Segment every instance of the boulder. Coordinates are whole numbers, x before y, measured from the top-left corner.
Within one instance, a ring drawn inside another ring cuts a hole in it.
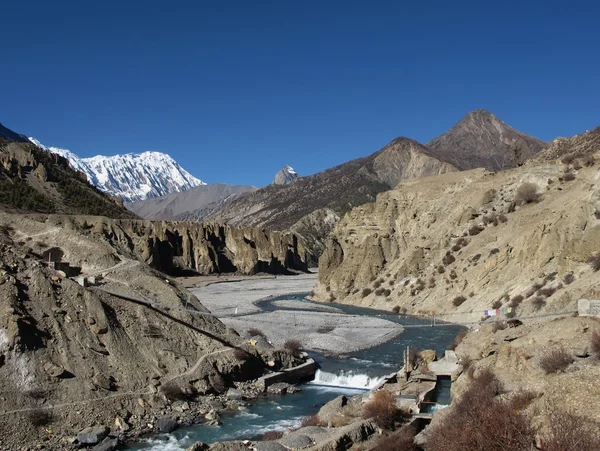
[[[254,449],[257,451],[288,451],[288,448],[287,448],[279,443],[274,441],[263,441],[259,442],[254,443]]]
[[[326,422],[332,417],[337,414],[341,412],[342,408],[348,403],[348,399],[345,395],[340,395],[327,403],[319,410],[318,415],[319,419]]]
[[[230,388],[227,392],[226,396],[228,397],[226,398],[237,400],[242,399],[242,393],[241,391],[236,389]]]
[[[288,393],[291,387],[294,387],[290,384],[285,382],[277,382],[277,383],[270,385],[267,389],[267,393],[274,394],[284,394]]]
[[[284,438],[280,440],[281,444],[289,448],[296,449],[301,449],[309,447],[314,444],[313,440],[307,435],[298,434],[298,435],[289,436]]]
[[[209,449],[209,445],[206,444],[202,442],[198,442],[191,445],[191,446],[186,449],[186,451],[204,451]]]
[[[56,365],[50,362],[47,362],[43,367],[45,372],[49,375],[53,377],[57,377],[58,378],[62,376],[65,372],[64,368],[58,365]]]
[[[94,445],[98,443],[108,435],[109,429],[104,425],[99,425],[86,428],[80,431],[77,435],[77,439],[79,443],[84,444],[90,444]]]
[[[177,429],[178,425],[177,420],[167,416],[165,416],[160,418],[156,421],[155,428],[158,432],[169,433]]]
[[[118,439],[111,439],[107,436],[103,441],[92,448],[92,451],[111,451],[115,450],[118,445]]]

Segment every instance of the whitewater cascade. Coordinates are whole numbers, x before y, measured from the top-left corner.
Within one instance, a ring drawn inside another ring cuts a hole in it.
[[[362,389],[368,390],[373,388],[382,381],[384,380],[385,376],[377,377],[371,377],[366,374],[355,374],[351,371],[346,372],[342,370],[339,374],[335,374],[317,370],[315,374],[315,378],[309,384],[324,386],[339,387]]]

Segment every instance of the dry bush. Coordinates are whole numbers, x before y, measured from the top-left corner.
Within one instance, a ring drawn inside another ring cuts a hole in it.
[[[575,279],[575,277],[573,273],[566,273],[563,278],[563,282],[567,285],[571,284]]]
[[[593,166],[595,164],[595,160],[593,155],[588,155],[584,157],[583,157],[581,161],[584,166],[589,167]]]
[[[451,270],[450,274],[449,275],[450,279],[455,280],[457,278],[457,274],[455,270]]]
[[[246,351],[245,350],[240,348],[236,348],[234,351],[234,356],[236,360],[241,361],[246,361],[250,359],[251,358],[251,354]]]
[[[546,305],[546,301],[544,297],[542,296],[536,296],[532,301],[532,306],[533,306],[535,310],[539,310],[545,306]]]
[[[389,289],[384,289],[383,295],[386,297],[389,297],[391,294],[391,290]]]
[[[455,257],[449,252],[443,257],[442,262],[446,267],[456,261]]]
[[[600,450],[600,425],[586,417],[576,415],[571,411],[560,411],[554,407],[549,416],[549,422],[548,433],[540,439],[541,445],[540,449],[544,451],[596,451]]]
[[[437,267],[437,271],[439,274],[443,274],[445,271],[445,270],[444,266],[440,265]]]
[[[598,252],[588,258],[588,264],[592,267],[593,271],[597,271],[600,270],[600,252]]]
[[[363,288],[362,292],[361,294],[363,298],[371,294],[372,290],[369,288]]]
[[[475,263],[478,262],[481,257],[481,254],[477,254],[475,255],[471,258],[471,262]]]
[[[522,184],[516,191],[514,201],[518,205],[538,202],[540,199],[540,195],[538,192],[538,187],[536,184],[527,182]]]
[[[453,304],[456,308],[457,307],[461,305],[466,301],[466,297],[461,295],[460,296],[456,296],[453,300]]]
[[[566,165],[568,165],[572,164],[575,160],[575,156],[573,155],[566,155],[566,156],[562,158],[561,162]]]
[[[594,355],[598,358],[600,359],[600,331],[594,331],[591,336],[590,341],[591,350]]]
[[[473,236],[477,235],[485,229],[484,227],[477,225],[476,225],[469,228],[468,233],[471,236]]]
[[[521,390],[513,393],[510,399],[510,403],[513,408],[518,411],[526,409],[531,403],[535,399],[539,396],[537,393],[530,390]]]
[[[382,283],[383,282],[379,279],[374,282],[373,287],[376,289],[380,287]]]
[[[540,362],[540,366],[545,373],[548,374],[560,372],[565,370],[568,366],[574,362],[574,358],[569,352],[562,348],[559,348],[549,351],[541,357]]]
[[[572,171],[565,171],[562,177],[563,182],[564,181],[571,181],[575,180],[576,176],[575,175]]]
[[[375,295],[380,296],[384,293],[384,288],[383,288],[379,287],[381,288],[376,289],[374,293]]]
[[[402,418],[402,413],[396,406],[396,399],[394,394],[386,390],[381,390],[374,393],[371,400],[363,406],[363,419],[371,419],[380,427],[384,429],[389,429],[393,428],[396,421],[400,421]]]
[[[314,426],[323,426],[323,425],[318,415],[313,415],[305,417],[301,420],[301,427]]]
[[[38,427],[45,426],[53,422],[53,418],[52,413],[48,410],[39,409],[35,409],[27,412],[27,418],[29,422],[32,426]]]
[[[430,277],[430,279],[428,281],[428,288],[434,288],[436,286],[435,279],[434,277]]]
[[[462,247],[466,246],[469,242],[467,238],[463,237],[460,237],[456,240],[456,244]]]
[[[501,214],[497,216],[499,217],[498,218],[500,222],[505,223],[506,223],[508,219],[506,215],[502,214]]]
[[[392,311],[397,314],[400,312],[400,306],[397,305],[393,307]]]
[[[499,399],[495,395],[503,389],[495,375],[488,370],[483,370],[471,383],[469,388],[457,402],[453,404],[451,415],[446,416],[444,420],[432,425],[427,442],[427,451],[465,451],[478,450],[482,451],[529,450],[535,449],[535,431],[531,426],[529,418],[519,412],[515,412],[509,401]]]
[[[283,435],[283,431],[274,430],[272,431],[268,431],[263,434],[261,438],[262,441],[274,441],[280,439]]]
[[[556,292],[556,288],[554,287],[546,287],[537,291],[537,294],[540,296],[550,297],[551,296]]]
[[[262,330],[255,328],[251,328],[247,330],[247,334],[251,337],[258,336],[266,337],[264,333]]]
[[[489,256],[492,256],[500,252],[498,248],[494,248],[490,250]]]
[[[461,248],[462,247],[456,244],[451,247],[451,249],[454,253],[455,252],[459,251]]]
[[[302,349],[302,345],[299,340],[294,339],[290,339],[284,342],[284,349],[286,349],[291,354],[295,357],[299,357],[301,349]]]
[[[524,299],[523,295],[519,295],[521,294],[514,296],[511,300],[509,305],[513,308],[516,308],[521,304]]]
[[[573,164],[573,169],[578,170],[580,170],[582,167],[580,162],[579,161],[575,161]]]
[[[416,431],[413,426],[408,425],[403,427],[399,430],[385,437],[380,438],[377,442],[374,449],[378,451],[415,451],[419,449],[414,443],[414,438],[416,434]]]
[[[492,303],[492,309],[497,309],[501,308],[502,304],[502,300],[497,300]]]

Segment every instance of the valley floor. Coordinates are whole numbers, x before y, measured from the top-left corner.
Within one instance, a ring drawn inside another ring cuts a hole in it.
[[[337,353],[345,353],[371,347],[386,341],[401,333],[404,329],[397,324],[378,318],[370,318],[340,313],[331,305],[316,305],[309,311],[306,303],[296,304],[292,296],[285,302],[287,310],[280,310],[276,312],[264,311],[256,305],[258,301],[291,293],[308,293],[317,281],[317,274],[303,274],[294,276],[286,276],[250,278],[222,283],[214,283],[190,289],[193,294],[199,298],[202,304],[226,324],[245,337],[250,328],[260,329],[275,346],[280,346],[290,339],[299,340],[305,349]]]

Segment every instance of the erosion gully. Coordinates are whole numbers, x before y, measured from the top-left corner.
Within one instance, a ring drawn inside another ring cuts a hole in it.
[[[127,448],[133,450],[172,451],[185,449],[195,442],[213,443],[219,441],[258,438],[268,431],[285,429],[298,426],[303,417],[315,414],[323,405],[341,394],[351,396],[373,387],[385,376],[398,371],[402,365],[402,352],[408,346],[424,349],[433,349],[439,354],[445,350],[462,328],[454,325],[445,325],[441,327],[407,327],[400,335],[375,347],[338,356],[325,355],[315,352],[309,352],[320,366],[313,381],[300,385],[302,392],[291,395],[267,395],[252,401],[247,411],[224,414],[220,418],[223,423],[220,427],[200,424],[177,430],[170,434],[157,434]],[[287,310],[304,311],[317,304],[308,300],[303,296],[295,294],[274,297],[256,304],[265,311]],[[403,325],[424,325],[421,319],[367,308],[338,304],[334,306],[346,314],[378,317]],[[445,381],[435,390],[439,403],[449,403],[449,381]],[[275,306],[274,302],[281,300],[301,300],[307,308],[290,308]]]

